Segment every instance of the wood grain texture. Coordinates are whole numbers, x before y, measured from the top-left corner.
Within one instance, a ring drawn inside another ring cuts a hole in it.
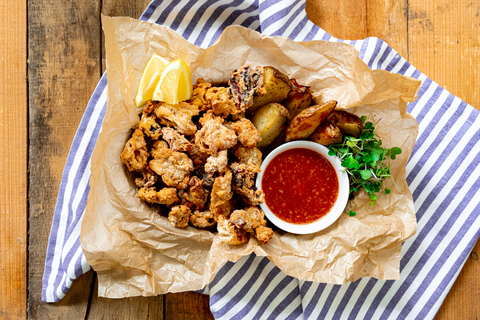
[[[26,6],[26,1],[1,1],[0,7],[0,136],[4,142],[0,146],[0,252],[0,319],[25,319],[26,313],[27,279],[26,275],[27,265],[27,134],[27,119],[26,38],[27,33]]]
[[[480,94],[479,90],[480,82],[480,1],[468,0],[464,1],[442,0],[431,1],[425,0],[409,0],[408,19],[410,62],[418,69],[453,94],[480,110]]]
[[[347,40],[363,39],[367,37],[378,37],[385,41],[404,57],[408,58],[407,37],[407,0],[339,0],[306,0],[306,11],[309,19],[336,38]]]
[[[164,320],[164,295],[153,297],[140,297],[117,299],[98,298],[98,287],[96,283],[94,283],[95,289],[86,319],[90,320],[113,319],[123,319],[142,320],[147,319],[160,320]]]
[[[185,292],[181,293],[165,294],[165,319],[192,320],[199,320],[214,319],[209,307],[209,296],[193,292]]]
[[[29,181],[29,272],[28,317],[34,319],[84,319],[87,308],[93,272],[76,279],[67,295],[59,303],[48,304],[41,301],[41,292],[46,250],[60,181],[70,147],[87,104],[101,74],[100,49],[100,11],[99,2],[95,0],[74,0],[66,2],[51,0],[29,0],[28,12],[29,88],[29,168],[30,172]]]

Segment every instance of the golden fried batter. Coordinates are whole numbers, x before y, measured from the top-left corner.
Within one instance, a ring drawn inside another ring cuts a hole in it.
[[[207,90],[207,89],[211,87],[211,83],[207,83],[203,78],[198,78],[196,84],[193,85],[193,90],[192,97],[190,101],[190,103],[196,106],[201,110],[204,111],[211,107],[207,101],[205,97]]]
[[[191,135],[195,134],[196,130],[196,126],[192,121],[192,117],[198,115],[199,111],[198,107],[189,103],[185,102],[181,102],[178,104],[173,105],[162,102],[158,102],[155,110],[155,114],[159,122],[164,125],[168,126],[172,126],[176,128],[181,134],[187,135]]]
[[[195,136],[195,143],[199,146],[201,150],[207,152],[211,154],[216,155],[218,150],[224,150],[233,147],[237,142],[237,137],[234,131],[230,130],[221,124],[223,121],[219,116],[214,119],[208,120],[202,128],[202,129],[197,132]]]
[[[261,226],[266,226],[267,224],[264,213],[262,210],[255,206],[250,207],[243,210],[237,210],[233,211],[229,219],[233,223],[239,228],[243,229],[253,235],[255,235],[255,229]]]
[[[272,229],[264,226],[261,226],[255,229],[256,233],[255,238],[263,244],[267,244],[273,236],[273,234],[274,234]]]
[[[143,177],[137,177],[135,180],[135,184],[139,187],[150,187],[154,185],[158,180],[158,176],[154,173],[148,168],[145,169],[145,170],[141,172],[142,176]]]
[[[189,175],[193,168],[192,160],[184,153],[176,152],[164,146],[167,144],[161,141],[156,141],[153,146],[151,153],[154,159],[149,162],[150,169],[161,176],[164,183],[171,187],[175,187],[178,189],[183,189],[187,187],[189,180]]]
[[[207,121],[215,119],[216,117],[212,110],[207,110],[209,111],[205,112],[199,120],[199,124],[203,127]],[[223,118],[222,121],[221,119],[222,123],[223,123]]]
[[[259,205],[264,202],[265,196],[262,190],[257,189],[254,185],[254,175],[248,173],[244,164],[232,163],[231,168],[233,177],[232,182],[232,187],[235,192],[242,197],[245,201],[251,205]]]
[[[230,201],[227,201],[222,204],[216,207],[214,207],[210,206],[210,212],[213,214],[215,221],[219,221],[218,220],[219,215],[222,215],[227,218],[229,217],[231,212],[231,208]]]
[[[239,140],[242,145],[248,148],[252,148],[256,147],[257,143],[262,139],[259,132],[250,120],[244,118],[232,123],[231,127],[237,135]]]
[[[217,226],[218,234],[223,243],[234,245],[247,243],[249,239],[249,234],[243,230],[238,228],[226,218],[222,215],[218,215],[218,222]]]
[[[163,139],[167,141],[169,145],[171,150],[175,151],[184,152],[188,152],[193,150],[193,146],[184,136],[174,129],[172,128],[166,127],[161,130],[162,135]]]
[[[168,216],[168,218],[172,226],[179,228],[186,228],[188,225],[190,216],[191,216],[191,209],[183,205],[179,205],[171,208],[171,210]]]
[[[131,138],[126,142],[124,149],[120,156],[121,161],[126,165],[129,171],[143,171],[147,163],[148,155],[147,147],[142,130],[136,129],[133,134]]]
[[[227,168],[223,177],[221,176],[217,177],[214,182],[211,194],[211,201],[210,208],[214,208],[221,205],[226,202],[227,202],[232,198],[233,194],[231,190],[232,172]]]
[[[138,192],[138,198],[146,202],[151,203],[156,203],[165,205],[169,206],[175,203],[181,202],[177,195],[177,190],[174,188],[164,188],[157,192],[154,186],[153,188],[140,188]]]
[[[240,163],[245,165],[246,172],[251,175],[261,172],[262,154],[260,150],[256,147],[252,148],[246,148],[238,145],[233,148],[233,154],[236,156]]]
[[[220,172],[219,173],[223,172],[226,168],[228,164],[228,152],[227,150],[223,150],[219,152],[218,151],[217,155],[212,155],[208,158],[206,163],[205,166],[205,171],[208,173],[212,174],[216,172]]]
[[[262,243],[267,244],[273,235],[273,229],[266,227],[267,223],[264,213],[262,210],[255,206],[251,206],[243,210],[234,210],[229,219],[236,227],[244,230],[249,233]]]
[[[190,217],[190,222],[196,227],[202,228],[206,228],[213,227],[214,226],[216,222],[212,213],[209,211],[199,212],[201,211],[195,211]]]
[[[229,88],[223,87],[211,87],[206,92],[205,97],[211,107],[213,112],[218,116],[226,117],[230,114],[238,113],[238,109],[237,109]]]
[[[180,196],[182,199],[182,204],[183,204],[193,209],[203,210],[208,199],[208,192],[203,186],[204,181],[195,176],[190,178],[189,185],[190,187],[186,190],[180,191]]]
[[[192,147],[193,146],[191,150],[187,152],[189,156],[192,160],[195,165],[201,165],[203,166],[206,162],[207,159],[210,155],[206,152],[202,151],[199,146],[198,146],[194,143],[192,143]]]
[[[153,103],[150,101],[144,109],[141,119],[139,123],[139,129],[143,131],[145,135],[154,140],[158,140],[161,134],[161,129],[160,125],[156,122],[156,118],[154,114],[151,113],[153,107]]]

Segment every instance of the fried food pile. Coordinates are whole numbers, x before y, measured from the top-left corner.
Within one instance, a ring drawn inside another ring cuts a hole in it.
[[[256,175],[261,171],[262,157],[261,150],[293,140],[308,139],[327,146],[342,140],[342,134],[358,136],[362,130],[362,123],[358,117],[343,111],[334,111],[337,101],[329,101],[321,105],[312,105],[313,100],[309,87],[299,85],[295,79],[290,79],[275,68],[246,65],[232,72],[228,86],[214,86],[200,78],[193,87],[193,94],[190,100],[173,105],[163,102],[148,102],[144,108],[139,124],[126,144],[120,159],[132,173],[136,173],[135,183],[139,188],[137,197],[148,203],[161,205],[169,210],[168,219],[174,227],[185,228],[190,225],[200,228],[212,229],[216,227],[222,241],[228,244],[244,244],[252,236],[265,245],[273,235],[272,229],[268,228],[264,213],[258,206],[264,202],[265,194],[255,186]]]
[[[242,93],[234,97],[230,87],[215,87],[201,79],[197,79],[191,100],[174,105],[151,101],[144,107],[140,121],[127,142],[120,157],[128,170],[136,174],[135,183],[138,187],[138,198],[148,203],[159,205],[169,210],[168,218],[173,227],[182,228],[191,226],[213,230],[216,228],[222,241],[228,244],[244,244],[251,236],[266,245],[273,236],[273,230],[268,228],[264,213],[258,206],[264,202],[264,192],[254,187],[256,174],[260,172],[262,153],[256,146],[261,139],[258,129],[245,116],[245,111],[254,96],[251,85],[246,83],[243,91],[250,90],[248,95]]]

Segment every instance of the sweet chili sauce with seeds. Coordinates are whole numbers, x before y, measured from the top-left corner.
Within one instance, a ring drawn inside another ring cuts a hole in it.
[[[265,202],[269,209],[279,218],[284,221],[295,224],[308,224],[317,221],[328,213],[334,205],[337,199],[339,191],[339,183],[337,175],[333,166],[324,156],[314,151],[302,148],[286,150],[279,154],[272,159],[266,168],[262,180],[262,189],[265,194]]]

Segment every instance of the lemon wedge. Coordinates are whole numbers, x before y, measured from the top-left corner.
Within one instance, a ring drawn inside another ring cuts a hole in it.
[[[162,57],[156,54],[153,54],[143,71],[137,90],[135,100],[135,104],[137,108],[139,108],[146,104],[148,101],[152,100],[154,91],[161,77],[162,73],[165,68],[169,63],[169,61]]]
[[[161,77],[153,94],[153,100],[166,102],[170,104],[176,104],[191,98],[193,89],[190,70],[187,64],[181,59],[176,59],[166,66],[162,73]]]

